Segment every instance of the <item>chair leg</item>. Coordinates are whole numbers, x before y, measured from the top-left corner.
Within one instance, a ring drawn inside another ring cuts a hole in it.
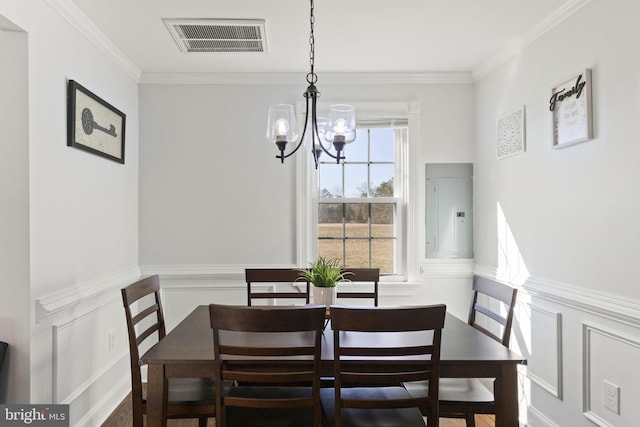
[[[207,427],[207,425],[208,419],[205,417],[200,417],[199,420],[199,427]]]
[[[466,423],[467,427],[475,427],[475,414],[473,413],[467,413],[466,416]]]

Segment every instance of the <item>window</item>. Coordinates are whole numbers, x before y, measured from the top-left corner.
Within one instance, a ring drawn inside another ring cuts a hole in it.
[[[383,127],[365,126],[358,126],[356,140],[345,148],[346,160],[338,164],[328,156],[322,157],[318,168],[317,247],[318,255],[330,258],[340,258],[346,266],[354,268],[361,267],[379,267],[382,274],[397,274],[399,269],[397,254],[398,241],[402,241],[402,228],[399,220],[402,216],[402,199],[394,196],[402,194],[399,180],[395,178],[401,166],[399,153],[406,142],[407,126]]]
[[[419,142],[420,138],[420,103],[388,102],[390,103],[356,103],[358,133],[356,142],[346,146],[346,164],[338,164],[328,156],[321,157],[319,168],[315,170],[311,154],[296,157],[297,210],[296,265],[307,265],[319,255],[338,256],[350,267],[379,266],[384,275],[382,281],[418,283],[420,272],[419,260],[424,243],[424,233],[420,224],[424,214],[421,210],[420,193],[424,194]],[[304,104],[300,103],[296,111],[304,112]],[[320,111],[325,111],[328,105],[318,105]]]

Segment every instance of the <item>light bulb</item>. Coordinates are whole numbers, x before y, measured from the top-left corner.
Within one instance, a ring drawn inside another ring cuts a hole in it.
[[[355,112],[354,107],[347,105],[338,105],[331,105],[329,112],[325,135],[324,134],[325,140],[329,142],[342,144],[349,143],[355,140],[356,127],[355,118]]]
[[[276,138],[276,141],[286,141],[287,139],[287,135],[289,131],[290,127],[288,121],[285,119],[281,118],[276,121],[274,125]]]
[[[267,123],[267,130],[266,135],[268,140],[272,143],[280,144],[284,147],[288,142],[296,140],[298,136],[296,119],[294,109],[292,105],[284,104],[277,104],[269,107],[269,111]]]
[[[341,118],[341,119],[336,120],[335,125],[334,125],[336,133],[344,134],[347,128],[347,125],[346,120]]]

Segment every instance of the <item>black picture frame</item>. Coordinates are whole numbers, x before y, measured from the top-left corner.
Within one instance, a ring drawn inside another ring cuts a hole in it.
[[[125,162],[125,133],[126,115],[118,109],[101,98],[74,80],[68,80],[67,103],[67,145],[95,154],[122,164]]]

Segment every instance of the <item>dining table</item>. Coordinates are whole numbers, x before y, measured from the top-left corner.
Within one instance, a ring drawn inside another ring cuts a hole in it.
[[[495,422],[496,427],[517,427],[519,415],[518,408],[518,366],[526,364],[526,359],[451,314],[447,313],[441,341],[441,377],[476,378],[495,378],[496,417]],[[173,377],[196,377],[209,378],[214,376],[214,359],[213,338],[209,317],[209,306],[201,305],[196,308],[161,340],[148,350],[140,360],[147,365],[147,425],[165,427],[166,423],[163,411],[166,411],[167,387],[167,379]],[[323,333],[322,346],[321,375],[333,376],[333,334],[329,326]],[[364,364],[374,365],[380,362],[372,359],[360,361]]]

